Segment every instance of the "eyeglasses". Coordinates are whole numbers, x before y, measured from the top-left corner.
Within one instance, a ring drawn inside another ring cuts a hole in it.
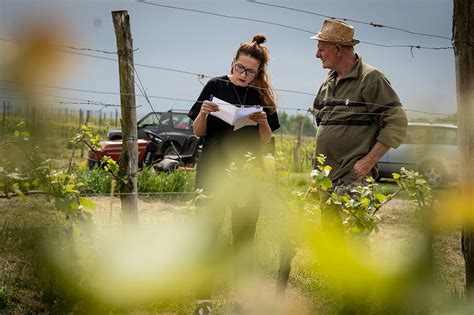
[[[234,69],[240,74],[244,73],[245,71],[245,75],[251,76],[255,76],[258,72],[258,70],[251,69],[246,67],[239,63],[235,63],[234,65]]]

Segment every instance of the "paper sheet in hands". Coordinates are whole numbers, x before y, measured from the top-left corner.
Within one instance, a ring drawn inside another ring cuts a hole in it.
[[[253,107],[247,107],[241,108],[233,105],[216,97],[212,97],[212,102],[219,105],[219,111],[211,112],[210,115],[217,117],[231,125],[234,126],[234,131],[235,131],[245,126],[252,125],[257,125],[257,123],[249,118],[249,115],[253,113],[262,111],[261,108]]]

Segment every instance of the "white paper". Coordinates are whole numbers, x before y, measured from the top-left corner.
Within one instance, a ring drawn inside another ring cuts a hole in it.
[[[246,107],[240,108],[220,99],[216,97],[213,97],[212,102],[220,106],[218,112],[211,112],[210,114],[221,119],[226,122],[230,125],[234,126],[234,131],[239,129],[245,126],[252,125],[257,125],[257,123],[250,119],[248,116],[253,113],[263,111],[259,108],[255,107]]]

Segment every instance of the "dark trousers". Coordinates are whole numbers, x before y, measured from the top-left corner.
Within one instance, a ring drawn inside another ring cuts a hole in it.
[[[246,251],[247,247],[253,245],[256,229],[256,225],[259,216],[260,200],[256,195],[249,198],[245,205],[230,205],[231,217],[232,244],[234,257],[238,258],[233,260],[234,270],[234,278],[239,279],[245,273],[253,270],[253,250],[249,253]],[[206,200],[198,205],[200,218],[204,220],[204,225],[208,236],[208,240],[204,247],[202,267],[206,269],[210,266],[215,266],[219,269],[222,257],[225,263],[225,254],[220,256],[217,247],[217,242],[225,215],[227,209],[221,205],[217,205],[210,201]],[[198,300],[205,300],[211,298],[217,271],[212,269],[208,272],[204,273],[204,275],[198,282],[196,295]]]

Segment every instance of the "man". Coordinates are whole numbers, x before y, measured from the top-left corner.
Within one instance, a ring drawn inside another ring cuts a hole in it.
[[[377,162],[389,149],[398,147],[403,141],[406,135],[407,119],[398,96],[383,73],[377,69],[362,62],[361,56],[354,52],[354,47],[359,41],[353,38],[355,29],[347,23],[336,19],[329,19],[324,21],[320,32],[311,38],[318,41],[316,57],[321,59],[323,68],[330,70],[327,78],[321,86],[314,101],[314,108],[319,127],[316,138],[316,155],[323,154],[327,157],[326,162],[333,168],[330,177],[334,185],[346,185],[360,181],[369,176],[377,177]]]
[[[318,40],[316,57],[321,59],[323,68],[330,70],[327,78],[321,86],[314,101],[314,112],[319,126],[316,138],[316,155],[322,154],[326,156],[326,163],[332,167],[330,178],[333,183],[334,187],[346,187],[363,185],[368,176],[377,177],[377,162],[389,149],[398,147],[405,139],[407,124],[407,118],[398,96],[383,73],[377,69],[362,62],[361,56],[354,52],[354,47],[359,41],[354,38],[354,28],[347,23],[336,19],[329,19],[324,21],[320,31],[312,39]],[[342,224],[337,205],[326,205],[327,195],[321,193],[321,220],[324,229],[331,228],[342,232]],[[349,304],[341,313],[350,314],[354,313]],[[345,299],[350,304],[357,304],[349,300]]]

